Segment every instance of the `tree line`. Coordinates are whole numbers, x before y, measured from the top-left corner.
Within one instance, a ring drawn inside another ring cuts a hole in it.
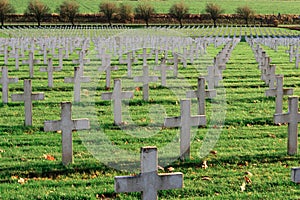
[[[151,4],[146,1],[142,1],[134,8],[129,4],[121,3],[118,7],[115,2],[106,1],[99,4],[99,13],[105,17],[110,26],[112,25],[112,20],[115,19],[126,22],[127,21],[132,21],[136,17],[140,19],[143,19],[147,27],[149,26],[149,21],[153,15],[157,13],[154,8]],[[39,0],[30,0],[25,11],[24,10],[24,15],[28,17],[33,17],[40,27],[42,21],[46,16],[51,14],[50,8],[44,3]],[[75,19],[79,14],[79,10],[80,6],[76,1],[72,0],[65,0],[62,4],[58,6],[55,12],[59,14],[60,20],[64,22],[68,22],[74,25]],[[189,8],[182,0],[181,2],[175,3],[171,6],[168,13],[172,18],[176,19],[181,26],[183,26],[183,19],[189,15]],[[1,24],[3,27],[6,16],[15,13],[15,9],[9,0],[0,0],[0,16]],[[213,20],[214,26],[216,26],[217,20],[224,11],[218,4],[214,3],[207,3],[205,8],[205,12],[210,15],[211,19]],[[236,9],[236,13],[246,21],[244,22],[248,25],[249,20],[254,14],[254,10],[249,7],[250,6],[244,5],[246,6],[241,6]]]

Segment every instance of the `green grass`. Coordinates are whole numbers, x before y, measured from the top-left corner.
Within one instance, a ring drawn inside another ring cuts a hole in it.
[[[188,0],[184,1],[190,8],[190,13],[197,14],[205,13],[205,8],[206,2],[213,2],[219,4],[225,11],[225,13],[236,13],[235,10],[238,6],[248,5],[252,8],[259,14],[273,14],[277,15],[280,11],[281,14],[299,14],[300,0],[294,0],[291,1],[287,0],[283,1],[275,0],[277,1],[267,0],[250,1],[246,0],[235,1],[227,0],[218,1],[214,0],[206,1],[200,1]],[[80,13],[99,13],[99,6],[100,2],[95,0],[91,0],[81,1],[77,0],[80,6]],[[172,5],[179,1],[171,0],[152,0],[148,2],[150,2],[154,7],[157,13],[168,13],[169,9]],[[10,0],[15,7],[17,13],[23,13],[27,6],[28,1],[18,0]],[[59,0],[51,1],[41,0],[44,2],[50,7],[52,12],[55,12],[57,8],[64,0]],[[123,3],[128,3],[134,6],[138,5],[138,1],[112,1],[118,4]]]
[[[199,157],[199,150],[206,141],[210,127],[193,129],[194,137],[191,146],[191,160],[181,162],[176,159],[167,160],[168,156],[178,155],[178,139],[179,129],[162,129],[162,121],[165,116],[178,116],[180,112],[179,100],[185,95],[181,93],[188,89],[195,89],[198,75],[206,75],[203,60],[212,59],[224,46],[215,47],[211,44],[207,50],[208,54],[184,68],[180,65],[179,71],[180,77],[175,79],[170,72],[167,82],[169,87],[161,87],[159,83],[151,83],[150,88],[150,102],[142,102],[142,92],[135,89],[141,84],[132,84],[131,79],[126,77],[126,65],[119,65],[119,70],[112,73],[112,78],[122,78],[123,90],[134,90],[135,96],[133,100],[127,101],[123,108],[128,110],[129,117],[123,116],[127,124],[123,129],[113,125],[111,102],[100,100],[100,94],[106,91],[104,73],[94,72],[101,63],[95,59],[94,51],[89,53],[92,63],[85,66],[85,75],[94,77],[96,84],[82,84],[82,103],[73,107],[73,118],[90,117],[92,130],[73,133],[74,163],[66,167],[61,164],[61,134],[54,132],[43,132],[43,121],[48,120],[58,120],[60,115],[60,101],[73,101],[73,86],[62,81],[64,77],[73,75],[73,65],[70,60],[78,56],[74,53],[65,61],[63,71],[54,73],[54,89],[47,88],[47,74],[37,71],[43,64],[35,65],[35,76],[32,80],[34,92],[45,92],[46,100],[34,102],[32,127],[24,127],[24,106],[22,102],[9,102],[6,106],[0,103],[0,199],[99,199],[103,198],[124,199],[140,199],[140,193],[114,194],[114,176],[138,173],[139,157],[139,149],[143,146],[154,145],[158,147],[160,163],[166,170],[168,166],[174,167],[176,171],[184,173],[184,188],[180,190],[159,191],[159,199],[298,199],[300,195],[299,185],[290,182],[290,167],[299,166],[299,155],[288,156],[286,147],[287,139],[287,125],[273,126],[272,119],[275,108],[275,99],[265,97],[264,92],[268,87],[260,80],[260,74],[251,49],[247,43],[241,41],[234,50],[223,74],[223,83],[226,94],[226,116],[220,137],[213,149],[217,154],[210,153],[204,157]],[[272,64],[277,64],[276,73],[285,74],[284,86],[295,88],[295,95],[300,95],[298,79],[300,72],[294,67],[294,63],[289,63],[289,58],[285,51],[288,47],[279,47],[277,53],[267,47],[263,47],[272,59]],[[23,79],[29,78],[28,65],[21,66],[19,71],[15,70],[13,58],[9,62],[9,76],[19,77],[19,83],[9,85],[10,94],[23,92]],[[212,123],[213,109],[218,99],[206,101],[208,122]],[[48,31],[20,30],[20,36],[44,36]],[[200,35],[222,32],[230,33],[224,28],[196,33]],[[57,36],[66,36],[69,31],[47,30]],[[134,67],[134,75],[141,75],[140,61]],[[247,183],[243,192],[240,187],[245,181],[245,175],[253,182]],[[72,35],[87,35],[88,31],[74,31]],[[55,160],[51,161],[44,158],[45,153],[54,156]],[[102,35],[117,34],[113,31],[103,30]],[[181,30],[187,34],[195,35],[194,30]],[[208,169],[202,168],[203,160],[207,161]],[[287,112],[287,97],[285,97],[284,111]],[[19,178],[25,178],[25,184],[18,183]],[[196,106],[194,100],[192,113],[196,114]],[[7,31],[6,34],[17,35],[15,31]],[[116,169],[136,169],[133,171],[120,171]],[[243,28],[242,33],[255,31]],[[262,29],[266,34],[273,29]],[[161,161],[174,161],[163,165]],[[222,86],[218,90],[221,97]],[[151,70],[151,74],[159,74]],[[42,54],[35,57],[42,58]],[[210,177],[206,181],[203,177]],[[113,63],[117,64],[116,57]],[[175,146],[166,146],[172,143]]]

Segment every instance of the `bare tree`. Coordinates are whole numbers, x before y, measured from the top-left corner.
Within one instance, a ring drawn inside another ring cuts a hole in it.
[[[0,14],[1,26],[5,25],[4,24],[4,21],[7,14],[10,14],[15,12],[15,10],[13,6],[11,5],[13,4],[10,4],[9,0],[0,0]]]
[[[38,22],[38,26],[40,26],[42,20],[46,15],[50,13],[50,9],[47,5],[42,2],[38,0],[32,0],[28,3],[27,10],[26,8],[25,14],[29,15],[33,15],[37,21]]]
[[[152,5],[146,2],[141,2],[143,3],[138,4],[136,8],[135,9],[136,14],[140,17],[146,22],[146,26],[148,27],[149,25],[149,21],[154,13],[155,13],[155,11]]]
[[[189,11],[189,7],[188,7],[182,2],[178,3],[173,4],[169,10],[169,13],[173,18],[177,19],[180,24],[181,28],[182,26],[182,19],[187,15]]]
[[[212,3],[207,3],[206,6],[205,11],[210,14],[211,17],[214,23],[214,26],[216,26],[216,22],[220,15],[221,14],[225,11],[222,9],[221,8],[218,4]]]
[[[127,4],[121,3],[119,7],[119,13],[118,11],[121,20],[124,20],[125,22],[128,21],[132,21],[134,17],[133,7],[129,4]]]
[[[79,13],[79,4],[74,0],[65,0],[58,8],[60,15],[61,18],[66,19],[73,25],[74,25],[74,22],[75,18]]]
[[[236,9],[236,13],[242,17],[245,21],[247,26],[248,26],[248,22],[249,20],[254,14],[255,13],[254,10],[252,10],[249,6],[245,5],[246,6],[241,6]]]
[[[101,2],[99,6],[99,10],[102,14],[103,13],[107,20],[110,26],[112,25],[111,22],[111,21],[113,18],[114,14],[116,14],[118,10],[116,4],[111,2],[102,2],[102,4]]]

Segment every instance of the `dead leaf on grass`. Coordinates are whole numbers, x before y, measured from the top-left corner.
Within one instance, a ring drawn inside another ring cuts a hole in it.
[[[54,156],[47,154],[45,154],[43,155],[46,160],[53,161],[55,160]]]
[[[250,178],[246,176],[244,176],[244,180],[245,178],[246,183],[251,184],[252,182]]]
[[[251,177],[252,176],[254,175],[250,172],[248,170],[247,172],[246,170],[245,174]]]
[[[174,168],[173,167],[169,167],[166,169],[170,172],[173,172],[174,170]]]
[[[205,159],[202,164],[202,168],[205,169],[209,168],[208,167],[207,162]]]
[[[25,184],[26,180],[23,178],[19,178],[18,183],[21,184]]]
[[[207,176],[205,176],[200,179],[202,180],[211,181],[211,178]]]

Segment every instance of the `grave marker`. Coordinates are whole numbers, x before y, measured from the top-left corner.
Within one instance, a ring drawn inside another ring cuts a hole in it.
[[[297,153],[298,145],[298,124],[300,121],[300,114],[298,111],[298,103],[299,97],[289,97],[288,100],[288,112],[284,114],[280,113],[274,114],[274,122],[275,124],[282,123],[288,123],[288,153],[289,155],[293,155]]]
[[[171,66],[167,66],[166,63],[166,59],[163,58],[159,66],[154,67],[154,70],[160,71],[161,76],[160,80],[161,78],[161,85],[165,87],[166,87],[167,83],[166,85],[167,74],[167,70],[173,70],[173,69]]]
[[[283,107],[283,96],[286,95],[293,95],[293,89],[291,88],[284,89],[283,86],[283,80],[284,76],[282,75],[276,75],[276,88],[273,88],[265,91],[265,95],[268,97],[270,96],[274,96],[276,97],[275,112],[276,113],[282,113]]]
[[[73,120],[72,117],[71,106],[72,106],[71,102],[62,102],[61,105],[61,120],[55,121],[45,121],[44,124],[44,131],[62,131],[62,162],[64,165],[68,165],[68,164],[73,162],[72,133],[73,130],[83,130],[90,129],[90,124],[88,119],[79,119]]]
[[[32,93],[32,87],[31,80],[25,79],[24,82],[24,93],[22,94],[12,94],[12,101],[24,101],[25,113],[25,125],[27,126],[31,126],[32,124],[32,101],[37,100],[44,100],[44,93]]]
[[[48,87],[52,88],[53,86],[53,72],[56,71],[61,71],[61,68],[59,67],[53,67],[52,58],[48,58],[48,67],[44,68],[40,68],[40,72],[47,72],[48,76],[47,74],[48,78]]]
[[[183,173],[170,173],[158,174],[158,164],[157,147],[141,147],[141,174],[134,176],[117,176],[114,178],[115,182],[114,187],[116,193],[125,192],[142,192],[142,200],[157,200],[157,191],[161,190],[165,190],[181,188],[183,187]]]
[[[23,60],[22,64],[29,64],[29,68],[30,78],[33,78],[34,74],[34,64],[36,64],[40,63],[40,60],[34,59],[34,54],[31,50],[29,53],[29,59],[27,60]]]
[[[198,77],[198,79],[197,90],[193,91],[188,91],[186,95],[188,99],[189,98],[197,98],[198,104],[198,115],[205,115],[205,98],[212,98],[216,97],[216,90],[205,90],[205,77]]]
[[[180,103],[180,107],[181,112],[180,116],[171,118],[165,118],[164,123],[164,127],[168,128],[179,127],[180,127],[180,158],[183,160],[187,158],[189,159],[190,157],[190,147],[191,137],[190,130],[192,126],[201,126],[206,125],[206,117],[205,115],[201,115],[191,116],[191,101],[189,100],[181,100]]]
[[[111,76],[111,71],[114,70],[118,70],[118,67],[116,66],[111,66],[111,59],[110,55],[104,55],[102,58],[102,63],[100,68],[98,68],[98,71],[105,71],[106,73],[106,88],[108,89],[110,88]]]
[[[64,80],[65,83],[74,83],[74,102],[80,102],[80,95],[81,83],[86,83],[91,81],[91,78],[89,77],[81,76],[80,67],[74,67],[74,77],[66,77]]]
[[[18,82],[18,78],[9,78],[8,75],[8,68],[6,67],[2,67],[2,76],[0,80],[0,84],[2,84],[2,102],[6,104],[7,102],[8,104],[8,90],[9,92],[8,85],[10,83],[16,83]]]
[[[134,77],[134,81],[137,82],[142,82],[143,84],[143,100],[148,101],[149,99],[149,84],[150,82],[154,82],[158,81],[158,77],[156,76],[149,76],[149,69],[147,65],[144,65],[143,68],[143,76],[140,76]]]
[[[122,99],[129,99],[133,98],[134,93],[133,92],[123,91],[122,93],[121,81],[120,79],[116,79],[115,81],[114,79],[114,88],[113,92],[106,93],[102,93],[101,96],[103,100],[113,100],[114,108],[114,124],[117,125],[121,125],[122,123],[122,108],[121,110],[122,104]]]

